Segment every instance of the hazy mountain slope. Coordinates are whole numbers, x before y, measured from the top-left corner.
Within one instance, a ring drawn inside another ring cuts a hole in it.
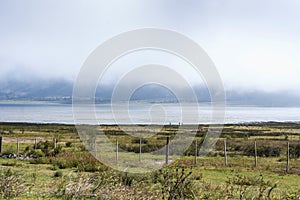
[[[0,80],[0,100],[27,100],[58,101],[66,103],[70,103],[72,97],[73,83],[69,81],[60,79],[43,80],[35,78],[31,80]],[[226,91],[227,104],[266,106],[300,106],[300,99],[298,95],[291,93],[287,91],[275,92],[249,91]],[[137,101],[164,102],[176,102],[177,100],[174,94],[166,88],[156,85],[150,85],[139,88],[132,96],[130,100]],[[111,85],[97,87],[96,96],[96,101],[100,103],[110,101],[113,89]],[[210,96],[208,90],[204,87],[195,85],[194,90],[198,98],[199,102],[210,102]],[[127,86],[122,86],[124,92],[128,91]],[[184,89],[178,89],[178,92],[184,92]],[[188,97],[185,101],[189,101]]]

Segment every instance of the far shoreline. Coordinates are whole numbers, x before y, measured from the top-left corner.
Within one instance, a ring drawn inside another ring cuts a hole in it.
[[[263,121],[259,122],[246,122],[234,123],[214,124],[204,124],[206,123],[198,124],[185,124],[181,125],[177,124],[130,124],[84,124],[66,123],[62,123],[34,122],[0,122],[0,126],[5,126],[9,125],[14,126],[29,126],[33,125],[44,126],[129,126],[127,127],[134,126],[184,126],[211,126],[209,125],[216,126],[266,126],[279,126],[277,125],[284,126],[299,125],[299,129],[300,127],[300,121]]]

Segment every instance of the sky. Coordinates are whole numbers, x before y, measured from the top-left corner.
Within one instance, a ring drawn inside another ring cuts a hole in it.
[[[204,49],[216,65],[226,89],[241,91],[259,90],[264,91],[288,91],[300,95],[300,55],[300,0],[225,0],[132,0],[112,0],[108,1],[88,0],[42,0],[0,0],[0,78],[4,80],[10,77],[29,80],[33,77],[50,78],[63,78],[69,80],[75,80],[82,65],[92,51],[99,45],[113,36],[130,30],[149,27],[173,30],[190,37]],[[107,80],[113,79],[113,76],[117,76],[119,71],[117,69],[109,74]],[[136,56],[137,63],[141,63],[143,56]],[[166,56],[169,63],[176,61]],[[130,61],[123,65],[130,66]],[[192,78],[196,83],[199,79]],[[192,71],[186,73],[192,75]]]

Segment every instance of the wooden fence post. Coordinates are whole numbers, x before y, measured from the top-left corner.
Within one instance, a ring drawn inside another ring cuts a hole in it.
[[[255,158],[254,159],[254,164],[256,168],[257,166],[257,148],[256,139],[254,142],[254,154]]]
[[[298,141],[298,158],[300,158],[300,141]],[[0,151],[0,153],[1,153],[1,152]]]
[[[2,136],[0,136],[0,155],[2,152]]]
[[[141,158],[142,148],[142,140],[140,136],[139,145],[139,162],[141,162]]]
[[[287,155],[286,164],[286,173],[288,173],[289,169],[289,153],[290,155],[289,150],[289,142],[287,142],[287,152],[286,157]]]
[[[227,146],[226,139],[224,139],[224,158],[225,166],[227,166]]]
[[[54,149],[57,148],[57,142],[56,138],[53,138],[54,148]]]
[[[19,138],[17,136],[17,155],[19,155]]]
[[[94,150],[95,158],[97,155],[97,148],[96,143],[96,139],[95,137],[94,144]]]
[[[167,136],[166,149],[165,162],[166,165],[168,165],[169,155],[169,146],[170,136]]]
[[[116,162],[118,162],[118,138],[116,138]]]
[[[194,163],[196,166],[197,162],[197,156],[198,152],[197,147],[197,140],[195,140],[195,152]]]
[[[35,141],[34,147],[34,151],[36,151],[37,147],[37,139],[36,137],[34,141]]]

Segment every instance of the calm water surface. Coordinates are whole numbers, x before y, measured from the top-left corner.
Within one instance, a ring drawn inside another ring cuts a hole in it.
[[[0,103],[0,122],[25,122],[48,123],[59,123],[74,124],[72,105],[68,104],[48,104],[26,103]],[[134,123],[147,124],[151,123],[166,124],[170,123],[175,124],[182,122],[186,124],[195,123],[195,117],[187,114],[195,110],[194,106],[186,107],[185,110],[188,117],[183,120],[181,117],[181,108],[176,104],[164,104],[163,110],[161,107],[154,107],[150,104],[135,103],[130,106],[129,109],[124,111],[115,113],[118,119],[118,122],[127,123]],[[253,107],[231,106],[226,107],[225,123],[257,122],[273,121],[284,122],[300,122],[300,108],[282,107]],[[100,124],[113,124],[117,123],[111,108],[110,104],[98,104],[95,109],[95,115],[90,115],[86,112],[87,122],[89,117],[95,116]],[[199,116],[198,123],[210,123],[212,113],[210,106],[198,106]],[[130,119],[127,118],[128,115]]]

